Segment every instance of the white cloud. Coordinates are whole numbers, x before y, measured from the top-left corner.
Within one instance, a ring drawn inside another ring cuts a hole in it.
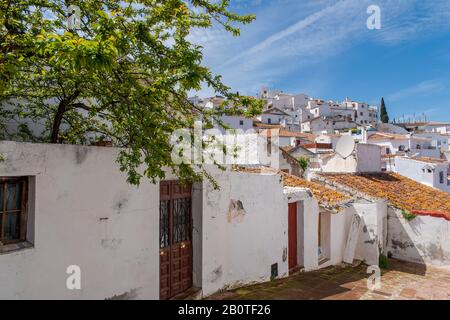
[[[369,5],[373,4],[373,0],[314,0],[308,1],[285,0],[255,2],[255,6],[251,8],[251,3],[245,6],[245,12],[251,12],[253,8],[258,20],[248,26],[243,27],[241,37],[233,37],[220,28],[196,31],[191,37],[204,46],[205,64],[211,66],[214,72],[223,75],[224,82],[243,93],[254,94],[256,85],[276,83],[284,77],[295,77],[296,72],[301,73],[303,68],[318,64],[326,63],[329,58],[341,54],[359,44],[364,43],[379,42],[383,44],[392,44],[426,35],[430,32],[450,27],[450,1],[446,0],[425,1],[417,0],[379,0],[377,4],[381,7],[382,30],[368,30],[366,26],[368,15],[366,10]],[[237,7],[246,3],[239,0]]]
[[[410,87],[401,90],[395,93],[388,95],[387,99],[394,102],[397,101],[408,98],[427,95],[439,92],[445,90],[445,85],[437,80],[427,80]]]

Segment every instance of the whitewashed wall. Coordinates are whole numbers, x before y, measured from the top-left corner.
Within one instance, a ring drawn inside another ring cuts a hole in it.
[[[423,184],[431,187],[439,189],[442,191],[450,193],[450,187],[448,184],[448,176],[449,172],[448,168],[448,163],[444,164],[430,164],[412,159],[407,158],[395,157],[395,171],[400,174]],[[444,178],[443,183],[440,183],[440,174],[442,171]],[[432,169],[432,172],[428,172],[428,168]]]
[[[237,286],[254,282],[261,282],[270,280],[272,264],[278,263],[278,273],[280,277],[286,276],[288,272],[287,250],[288,238],[287,232],[288,210],[288,202],[284,194],[279,175],[268,175],[246,174],[237,172],[225,173],[216,172],[214,175],[221,187],[220,191],[214,190],[210,184],[205,181],[203,189],[203,224],[202,231],[203,280],[202,285],[203,295],[207,296],[221,289]],[[242,205],[242,210],[230,210],[239,200]]]
[[[330,158],[322,160],[322,171],[325,172],[351,173],[362,172],[380,172],[382,167],[381,154],[381,148],[376,145],[366,144],[357,144],[355,154],[352,155],[344,159],[344,158],[337,154]]]
[[[387,249],[394,258],[424,264],[428,264],[442,266],[450,266],[450,221],[440,218],[425,216],[418,216],[408,222],[403,216],[401,211],[390,208],[388,210],[388,245]]]
[[[353,206],[357,213],[362,216],[364,225],[361,233],[359,239],[355,254],[355,258],[364,261],[369,265],[379,265],[379,257],[381,253],[385,253],[386,241],[387,215],[387,204],[385,201],[371,202],[360,201],[359,203],[354,203]]]
[[[116,297],[127,299],[159,299],[159,187],[143,180],[139,188],[126,184],[126,177],[119,171],[116,161],[117,149],[109,148],[0,142],[0,152],[7,160],[0,163],[0,176],[32,176],[35,192],[30,215],[34,217],[34,235],[28,234],[34,247],[0,255],[0,299],[102,299]],[[81,269],[81,290],[67,290],[66,285],[66,270],[69,265],[78,265]]]
[[[240,129],[246,132],[251,129],[253,129],[253,121],[252,119],[241,116],[229,116],[223,115],[225,116],[221,116],[221,121],[222,121],[231,128],[234,129]],[[216,128],[219,129],[224,135],[227,131],[221,126],[217,125]]]

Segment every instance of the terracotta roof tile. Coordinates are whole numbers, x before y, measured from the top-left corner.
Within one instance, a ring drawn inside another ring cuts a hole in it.
[[[368,140],[405,140],[409,138],[410,137],[406,134],[400,134],[384,133],[378,132],[368,137]]]
[[[294,176],[272,168],[262,166],[258,167],[236,167],[235,170],[246,173],[270,173],[282,175],[283,183],[284,187],[302,188],[309,189],[322,207],[328,207],[336,209],[342,205],[353,199],[350,196],[315,182],[311,182],[296,176]]]
[[[263,136],[271,137],[272,135],[272,130],[278,130],[278,136],[281,137],[287,137],[302,138],[309,141],[314,142],[316,138],[316,135],[312,134],[297,132],[287,130],[275,127],[271,128],[268,128],[261,131],[260,130],[260,135]],[[276,133],[276,131],[273,132]]]
[[[427,157],[413,157],[410,159],[414,160],[427,163],[436,164],[442,164],[449,163],[449,161],[442,159],[433,158]]]
[[[424,185],[420,183],[395,173],[374,173],[370,174],[320,174],[319,177],[332,184],[353,190],[356,193],[360,192],[374,198],[383,199],[387,199],[392,206],[416,214],[438,215],[450,218],[450,194]]]
[[[351,199],[351,197],[345,194],[315,182],[311,182],[301,178],[284,173],[281,173],[283,177],[283,182],[284,186],[291,187],[297,187],[306,188],[310,190],[321,205],[327,207],[336,207],[342,204],[349,202]]]

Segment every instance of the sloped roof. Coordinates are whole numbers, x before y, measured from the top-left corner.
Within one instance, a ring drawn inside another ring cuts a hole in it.
[[[268,109],[264,111],[263,110],[263,114],[278,114],[290,116],[289,114],[282,110],[276,107]]]
[[[450,194],[425,185],[395,173],[367,173],[363,174],[319,174],[317,178],[331,184],[339,189],[340,188],[356,193],[361,193],[377,199],[387,199],[391,205],[399,209],[408,211],[413,214],[428,215],[443,217],[450,221]]]
[[[258,167],[238,167],[234,169],[237,171],[247,173],[254,173],[258,174],[263,173],[270,173],[277,174],[281,175],[283,182],[283,186],[286,187],[300,188],[309,189],[322,207],[337,209],[342,205],[347,203],[353,198],[346,194],[327,187],[318,183],[314,182],[310,182],[306,180],[299,177],[288,174],[276,169],[268,167],[260,166]]]
[[[314,134],[312,134],[297,132],[286,130],[282,128],[279,128],[276,127],[272,128],[268,128],[260,131],[260,135],[269,137],[273,136],[271,130],[278,130],[278,136],[281,137],[286,137],[303,138],[312,142],[314,142],[316,137]]]
[[[405,140],[409,139],[409,136],[406,134],[396,134],[380,132],[377,132],[372,135],[368,137],[368,140]]]
[[[291,187],[299,187],[308,189],[312,192],[314,196],[318,201],[321,206],[328,207],[333,207],[335,208],[350,201],[352,198],[346,194],[327,187],[321,184],[314,182],[308,181],[299,177],[298,177],[281,172],[283,178],[283,182],[284,186]]]
[[[411,157],[410,159],[421,162],[433,164],[447,164],[450,162],[447,160],[434,158],[428,157]]]
[[[411,138],[411,139],[421,141],[430,141],[433,139],[423,137],[415,136],[414,135],[410,137],[409,134],[397,134],[381,132],[377,132],[372,135],[368,137],[368,140],[407,140]]]

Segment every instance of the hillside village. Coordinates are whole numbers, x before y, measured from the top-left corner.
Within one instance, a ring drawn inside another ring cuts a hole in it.
[[[313,98],[303,94],[289,94],[279,90],[273,90],[263,87],[257,97],[265,100],[265,107],[262,114],[251,119],[240,116],[222,116],[220,120],[232,129],[240,129],[246,132],[253,129],[261,136],[268,137],[268,131],[275,132],[279,138],[281,170],[285,172],[300,176],[321,172],[339,172],[344,173],[367,172],[368,167],[375,172],[396,172],[425,185],[450,193],[450,124],[441,122],[427,121],[425,116],[398,123],[381,123],[378,107],[362,102],[353,101],[347,97],[341,102]],[[343,159],[335,153],[336,145],[342,136],[351,136],[357,144],[353,157]],[[222,97],[216,96],[209,98],[201,99],[197,97],[191,98],[192,102],[204,108],[218,108],[226,100]],[[309,164],[307,170],[301,170],[299,162],[303,157]],[[369,149],[374,151],[367,157]],[[358,154],[357,149],[365,149]],[[369,146],[379,146],[374,148]]]
[[[161,299],[178,298],[188,293],[203,298],[224,290],[286,277],[299,272],[307,272],[343,264],[352,266],[357,260],[376,267],[385,259],[393,259],[431,266],[448,266],[450,262],[450,124],[428,121],[381,123],[378,107],[346,98],[341,102],[313,98],[303,94],[295,95],[262,87],[259,97],[266,101],[263,112],[253,118],[229,115],[220,118],[231,129],[251,130],[267,141],[269,153],[279,155],[277,168],[262,164],[229,165],[222,171],[212,164],[208,171],[221,188],[217,191],[208,180],[185,185],[167,169],[165,179],[154,183],[144,180],[138,188],[127,183],[115,160],[120,150],[109,142],[92,146],[0,141],[1,232],[0,245],[0,298],[127,299]],[[84,277],[82,290],[66,290],[66,267],[73,264],[80,266]],[[190,102],[203,108],[218,108],[225,98],[215,96],[208,98],[191,97]],[[24,281],[41,270],[40,280],[32,283]]]

